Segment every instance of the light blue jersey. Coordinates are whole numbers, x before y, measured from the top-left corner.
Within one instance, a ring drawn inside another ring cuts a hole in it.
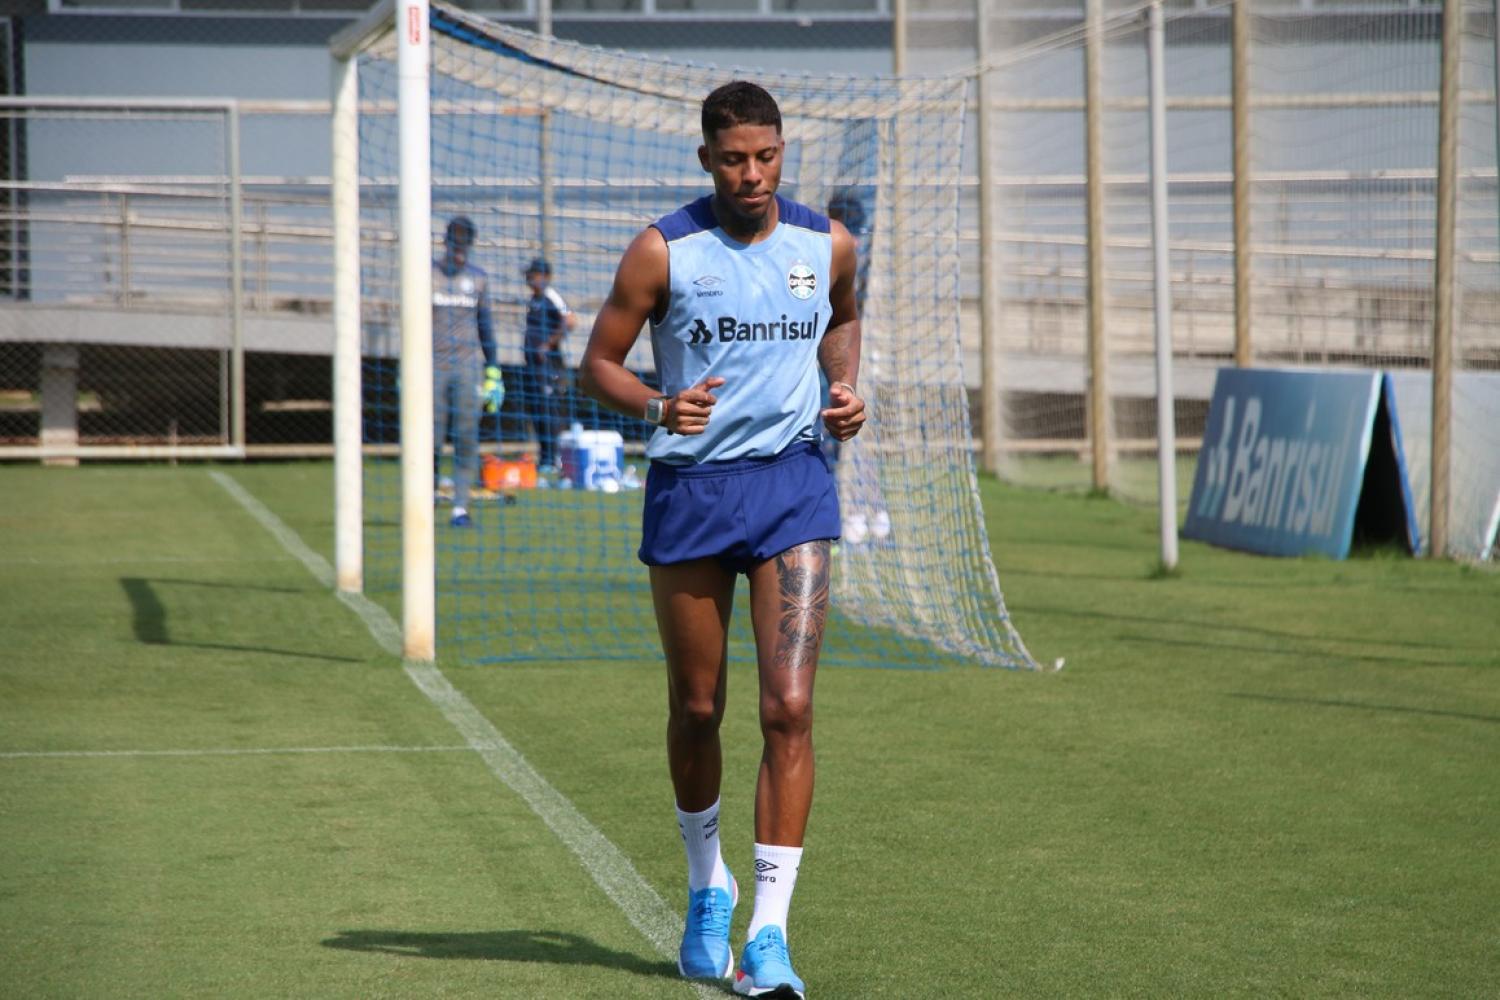
[[[804,206],[777,196],[779,223],[766,239],[749,245],[736,242],[717,224],[708,195],[654,222],[669,250],[669,300],[666,315],[652,326],[652,343],[663,394],[672,395],[715,375],[726,383],[713,391],[718,400],[703,435],[671,435],[662,427],[653,434],[646,452],[650,458],[674,464],[774,456],[798,441],[817,441],[822,400],[816,352],[833,313],[830,303],[832,244],[829,219]]]

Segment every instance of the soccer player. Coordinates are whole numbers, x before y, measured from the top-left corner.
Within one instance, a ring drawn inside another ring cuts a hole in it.
[[[552,269],[548,260],[539,257],[530,262],[524,276],[531,293],[527,305],[524,338],[525,382],[523,401],[538,438],[540,470],[553,471],[558,465],[557,438],[560,428],[568,418],[568,383],[566,362],[562,346],[565,335],[577,325],[577,317],[551,283]]]
[[[733,976],[736,993],[753,996],[801,999],[805,987],[790,965],[786,927],[813,791],[812,697],[828,602],[831,542],[841,533],[835,484],[818,444],[821,431],[845,441],[861,430],[866,408],[856,391],[860,344],[854,242],[845,227],[777,194],[784,154],[780,112],[771,94],[741,80],[718,88],[703,101],[700,164],[712,177],[714,192],[662,218],[637,236],[623,255],[609,297],[598,314],[581,368],[582,387],[605,405],[654,423],[639,556],[647,564],[668,673],[667,757],[688,864],[689,903],[679,960],[680,972],[695,979]],[[738,890],[719,849],[720,725],[725,705],[727,636],[737,573],[749,576],[751,619],[756,640],[763,749],[755,793],[755,906],[737,971],[728,938]],[[650,389],[623,366],[629,350],[648,320],[662,392]],[[821,409],[819,365],[832,383],[830,405]]]
[[[468,260],[477,233],[473,222],[464,215],[450,219],[445,231],[443,256],[433,261],[433,322],[434,474],[441,489],[441,451],[444,440],[451,434],[454,450],[452,527],[469,527],[473,522],[468,510],[469,495],[478,471],[478,439],[482,409],[497,413],[503,399],[503,379],[497,362],[486,273]]]

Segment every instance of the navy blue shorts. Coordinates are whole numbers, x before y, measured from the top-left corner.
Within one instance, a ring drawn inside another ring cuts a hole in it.
[[[643,538],[638,557],[648,565],[665,565],[714,556],[733,572],[745,572],[759,563],[803,542],[839,538],[841,529],[836,486],[826,458],[815,442],[798,442],[773,457],[678,465],[652,461],[647,477],[643,516]]]

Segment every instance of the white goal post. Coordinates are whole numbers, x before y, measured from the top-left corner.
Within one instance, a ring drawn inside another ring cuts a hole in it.
[[[400,295],[401,367],[405,376],[401,411],[403,655],[409,660],[435,660],[436,613],[432,491],[431,300],[431,175],[429,118],[430,27],[428,0],[400,0],[397,40],[400,88],[398,103],[400,138]],[[336,385],[344,390],[336,404],[337,578],[342,589],[352,589],[362,582],[361,420],[360,357],[357,53],[373,36],[390,33],[398,20],[396,0],[383,0],[358,23],[338,35],[331,44],[339,66],[334,98],[335,234]]]

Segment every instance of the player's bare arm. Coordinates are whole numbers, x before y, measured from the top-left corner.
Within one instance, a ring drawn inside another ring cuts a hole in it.
[[[610,293],[596,318],[580,367],[580,385],[587,394],[614,410],[637,418],[644,414],[647,402],[659,395],[625,367],[625,359],[647,321],[665,311],[668,288],[668,250],[660,232],[650,227],[635,238],[621,260]],[[664,426],[674,433],[688,435],[702,434],[717,400],[711,390],[724,384],[723,378],[711,377],[674,395],[665,406]]]
[[[830,406],[821,412],[826,429],[837,440],[846,441],[858,433],[867,417],[865,403],[856,390],[860,359],[861,335],[856,292],[857,257],[855,241],[844,225],[832,220],[832,285],[830,291],[831,316],[829,326],[819,346],[818,361],[830,384]]]

